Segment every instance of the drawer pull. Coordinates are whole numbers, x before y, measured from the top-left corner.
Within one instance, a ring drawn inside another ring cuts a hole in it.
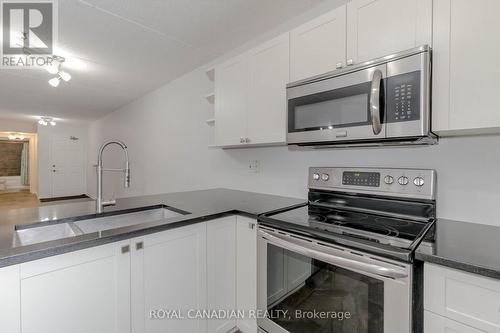
[[[124,245],[126,246],[122,246],[121,249],[121,253],[124,254],[130,252],[130,246],[128,245]]]

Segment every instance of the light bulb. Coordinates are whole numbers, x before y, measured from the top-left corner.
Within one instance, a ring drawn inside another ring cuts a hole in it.
[[[52,126],[56,126],[56,122],[52,120],[51,122],[50,120],[50,125]]]
[[[58,77],[57,77],[50,79],[48,82],[51,86],[56,87],[59,85],[61,79]]]
[[[67,82],[71,80],[71,78],[72,78],[70,74],[64,71],[62,71],[58,73],[59,77],[63,80]]]

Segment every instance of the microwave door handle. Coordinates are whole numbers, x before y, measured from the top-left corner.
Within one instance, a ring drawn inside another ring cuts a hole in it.
[[[382,128],[381,121],[380,98],[382,79],[382,72],[378,69],[376,69],[373,74],[371,86],[370,101],[370,109],[372,124],[373,134],[377,135],[381,132]]]
[[[312,257],[325,262],[345,268],[367,273],[387,278],[398,279],[405,278],[409,275],[406,272],[383,266],[372,263],[363,262],[338,255],[329,254],[312,248],[302,245],[295,242],[292,238],[286,239],[280,238],[285,236],[281,236],[273,235],[260,229],[258,233],[272,244],[308,257]]]

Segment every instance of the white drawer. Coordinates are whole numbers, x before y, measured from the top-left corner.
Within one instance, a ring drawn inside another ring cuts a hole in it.
[[[447,318],[440,316],[428,311],[425,311],[424,316],[424,333],[483,333],[485,332],[457,322]]]
[[[486,332],[491,332],[500,333],[500,281],[435,265],[426,263],[424,267],[424,309],[430,311],[442,316]]]

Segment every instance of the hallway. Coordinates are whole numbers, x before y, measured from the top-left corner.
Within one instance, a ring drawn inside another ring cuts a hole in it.
[[[33,194],[26,190],[27,191],[9,192],[4,192],[0,191],[0,210],[7,209],[27,208],[52,205],[68,203],[77,202],[83,202],[93,200],[89,198],[74,199],[66,200],[62,200],[47,202],[40,202],[37,197]]]

